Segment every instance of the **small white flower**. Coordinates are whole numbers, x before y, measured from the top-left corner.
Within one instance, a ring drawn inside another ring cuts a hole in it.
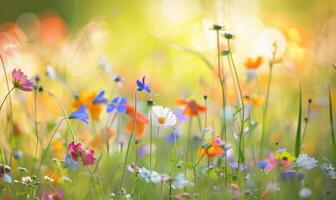
[[[50,182],[54,182],[54,179],[47,176],[44,176],[44,179]]]
[[[46,68],[46,72],[45,72],[48,77],[52,80],[58,79],[57,78],[57,73],[54,67],[50,65],[49,64]]]
[[[193,183],[185,179],[185,175],[183,173],[179,173],[174,179],[173,184],[172,182],[172,187],[175,189],[176,188],[180,189],[186,187],[195,185]]]
[[[152,117],[153,121],[153,125],[157,127],[161,127],[165,128],[170,127],[175,125],[177,121],[177,117],[176,116],[169,108],[165,108],[161,106],[153,106],[150,112],[151,112]]]
[[[156,184],[160,182],[161,180],[161,176],[155,171],[151,171],[151,173],[150,178],[152,182]]]
[[[309,197],[312,193],[310,189],[308,188],[302,188],[299,193],[299,194],[301,198],[305,198]]]
[[[296,162],[295,162],[297,166],[302,168],[311,169],[317,166],[318,161],[316,159],[305,154],[300,154],[296,160]]]

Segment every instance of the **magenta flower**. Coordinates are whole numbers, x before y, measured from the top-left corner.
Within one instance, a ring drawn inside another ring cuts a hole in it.
[[[81,143],[76,144],[74,141],[69,144],[69,150],[71,157],[72,160],[78,161],[82,161],[84,166],[88,166],[93,164],[96,159],[94,156],[94,150],[90,149],[86,150],[83,148]]]
[[[24,91],[32,91],[34,89],[33,84],[21,70],[19,68],[18,70],[14,69],[12,72],[12,79],[14,87]]]
[[[96,159],[94,156],[94,150],[90,149],[89,150],[85,150],[84,153],[83,162],[84,166],[88,166],[93,164]]]

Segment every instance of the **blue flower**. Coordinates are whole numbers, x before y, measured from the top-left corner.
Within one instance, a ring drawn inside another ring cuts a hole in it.
[[[140,82],[140,80],[138,80],[136,81],[137,87],[138,90],[140,91],[144,91],[151,94],[152,92],[149,86],[147,84],[146,86],[145,79],[145,75]]]
[[[257,161],[257,166],[263,169],[268,165],[268,162],[266,161],[259,161],[258,163]]]
[[[71,114],[70,114],[68,118],[71,119],[77,119],[82,121],[86,123],[88,123],[89,116],[88,115],[86,111],[87,107],[88,106],[82,106],[79,108]]]
[[[109,101],[104,97],[105,91],[100,91],[93,101],[93,104],[105,104]]]
[[[12,177],[8,174],[7,173],[5,174],[4,175],[3,179],[5,183],[12,183]]]
[[[72,160],[70,155],[71,154],[67,153],[65,159],[63,163],[63,166],[66,168],[71,168],[69,169],[73,170],[79,167],[79,162],[77,161]]]
[[[178,131],[174,130],[166,136],[166,143],[168,144],[172,144],[176,142],[176,140],[181,136],[176,132]]]
[[[107,112],[109,113],[116,109],[117,111],[117,112],[121,113],[125,113],[126,111],[126,106],[127,102],[126,98],[122,97],[117,97],[112,100],[111,104],[108,104],[107,108]]]

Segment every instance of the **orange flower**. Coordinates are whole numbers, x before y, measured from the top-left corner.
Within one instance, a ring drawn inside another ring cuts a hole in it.
[[[51,181],[58,184],[62,184],[64,183],[64,179],[63,181],[62,175],[60,171],[56,169],[49,169],[45,175],[47,177],[51,179],[52,180],[54,181]]]
[[[246,68],[250,70],[254,70],[260,67],[260,66],[263,62],[263,58],[260,56],[258,56],[258,57],[254,59],[252,58],[247,58],[247,59],[244,64]]]
[[[52,145],[51,149],[54,156],[59,159],[63,159],[64,158],[65,150],[63,142],[61,138],[55,138],[52,143]]]
[[[93,149],[93,150],[97,150],[102,148],[106,142],[106,141],[110,139],[114,134],[111,128],[106,127],[98,134],[94,136],[91,140],[89,144],[89,147]]]
[[[258,106],[262,104],[264,101],[264,97],[260,95],[253,95],[249,96],[245,96],[243,97],[243,101],[244,103],[248,103],[254,106]]]
[[[80,94],[79,98],[77,98],[73,104],[73,108],[76,109],[84,105],[88,106],[88,111],[93,121],[99,121],[101,110],[102,112],[102,105],[93,103],[94,98],[95,100],[96,94],[95,92],[90,92],[92,93],[84,93]]]
[[[175,102],[179,105],[183,105],[184,107],[183,114],[190,117],[198,115],[200,112],[204,112],[206,111],[206,107],[201,105],[197,104],[195,100],[187,101],[188,100],[179,99]]]
[[[140,112],[137,112],[136,117],[135,131],[135,135],[138,137],[140,137],[143,135],[144,131],[145,125],[148,124],[148,119],[143,116]],[[126,106],[126,115],[127,113],[130,117],[130,119],[128,122],[126,126],[126,131],[130,133],[132,128],[132,124],[134,119],[135,110],[134,107],[128,104]]]
[[[221,137],[216,137],[216,138],[212,140],[209,144],[207,144],[202,147],[198,149],[198,154],[200,154],[200,156],[199,160],[202,160],[206,154],[209,157],[207,158],[212,158],[218,155],[224,155],[225,151],[224,147],[221,146],[225,143],[219,138]]]

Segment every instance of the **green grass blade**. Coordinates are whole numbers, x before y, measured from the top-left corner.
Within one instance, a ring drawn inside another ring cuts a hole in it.
[[[331,131],[331,135],[333,150],[335,160],[334,161],[336,164],[336,149],[335,132],[333,122],[333,113],[332,102],[331,91],[329,87],[329,115],[330,121]]]
[[[302,92],[301,87],[300,85],[300,89],[299,106],[298,122],[296,134],[295,147],[295,156],[298,157],[300,153],[301,145],[301,130],[302,114]]]

